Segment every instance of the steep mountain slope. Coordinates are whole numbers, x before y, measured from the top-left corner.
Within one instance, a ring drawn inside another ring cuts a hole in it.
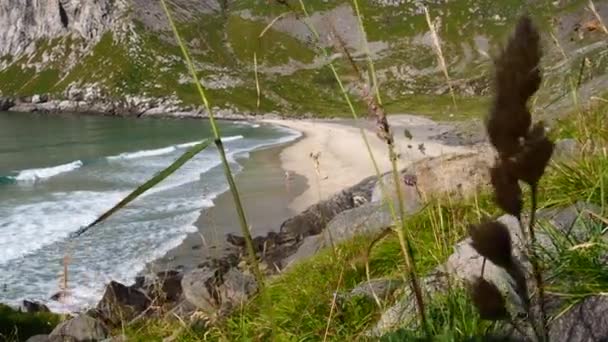
[[[159,1],[135,0],[62,0],[22,2],[11,0],[0,6],[0,70],[0,95],[20,97],[45,94],[55,99],[69,99],[82,104],[97,103],[91,110],[148,114],[172,111],[197,111],[199,101],[185,68]],[[464,115],[479,108],[489,87],[487,76],[493,54],[517,15],[529,11],[546,34],[545,45],[549,53],[545,59],[548,75],[544,93],[539,98],[544,103],[558,102],[570,91],[563,85],[606,85],[607,53],[606,37],[594,16],[581,0],[559,1],[479,1],[467,0],[433,1],[429,9],[441,39],[443,52],[457,98],[457,109],[452,107],[448,84],[438,63],[434,44],[420,1],[360,1],[369,44],[387,106],[390,110]],[[261,113],[276,111],[287,114],[344,115],[347,109],[327,63],[333,59],[350,92],[358,94],[355,72],[341,55],[338,41],[342,40],[358,62],[364,67],[363,37],[351,1],[310,0],[305,2],[313,24],[320,33],[321,41],[317,42],[304,23],[298,1],[272,2],[264,0],[172,0],[169,6],[176,15],[179,27],[192,51],[200,77],[209,90],[213,105],[234,111]],[[258,102],[254,70],[254,51],[257,55],[261,94]],[[595,1],[600,15],[608,18],[608,2]],[[69,109],[69,103],[61,107],[57,103],[39,108]],[[320,46],[328,51],[331,58],[323,57]],[[581,69],[580,75],[563,72]]]

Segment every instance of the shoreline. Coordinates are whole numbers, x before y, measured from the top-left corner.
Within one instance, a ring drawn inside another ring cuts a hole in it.
[[[375,136],[373,122],[359,120],[360,127],[353,121],[348,119],[328,120],[273,120],[267,119],[254,121],[285,127],[299,132],[303,135],[294,141],[252,151],[250,157],[239,160],[244,169],[235,176],[253,238],[265,236],[268,232],[279,232],[283,222],[301,213],[309,207],[376,174],[361,136],[360,128],[364,129],[381,174],[390,170],[392,166],[385,143]],[[226,190],[213,200],[214,206],[202,210],[195,224],[197,231],[189,234],[180,245],[149,264],[145,271],[153,273],[170,270],[186,271],[193,269],[211,258],[220,258],[236,250],[226,240],[227,234],[242,236],[230,191]],[[467,153],[472,149],[462,146],[447,146],[435,137],[450,130],[452,126],[442,125],[425,118],[408,115],[396,115],[389,118],[395,137],[395,145],[400,156],[398,165],[401,169],[421,159],[451,153]],[[406,129],[412,135],[411,139],[399,133]],[[291,191],[286,193],[286,179],[290,180]]]
[[[284,171],[281,165],[279,155],[286,148],[298,142],[302,137],[296,140],[252,151],[248,158],[241,158],[237,160],[243,168],[235,177],[248,222],[253,237],[265,235],[272,231],[277,232],[282,222],[297,214],[288,206],[294,198],[304,192],[309,186],[305,177],[297,174],[292,175],[287,184]],[[167,252],[164,256],[149,263],[143,272],[154,273],[170,270],[188,271],[195,268],[200,264],[212,258],[220,258],[233,250],[233,246],[228,244],[226,238],[227,234],[243,235],[237,218],[230,189],[226,190],[213,199],[213,206],[202,209],[194,225],[198,230],[193,233],[189,233],[179,246]]]
[[[261,121],[302,132],[303,137],[293,144],[285,148],[281,153],[282,167],[288,172],[302,175],[308,179],[310,186],[302,195],[298,196],[290,206],[295,211],[300,212],[312,205],[356,184],[365,178],[377,174],[374,165],[371,161],[368,150],[361,136],[361,129],[365,134],[380,173],[389,172],[392,167],[385,142],[376,137],[374,122],[362,118],[357,122],[351,119],[325,120],[302,120],[282,119],[280,120],[261,120]],[[466,153],[472,150],[464,146],[448,146],[438,139],[440,135],[452,130],[453,126],[438,123],[420,116],[397,114],[388,117],[394,137],[399,167],[402,169],[419,160],[450,153]]]

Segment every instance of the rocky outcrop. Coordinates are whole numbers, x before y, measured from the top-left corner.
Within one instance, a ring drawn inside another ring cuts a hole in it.
[[[73,341],[77,342],[100,341],[108,337],[108,329],[104,324],[97,320],[86,315],[81,315],[61,323],[55,328],[49,336],[50,341],[54,341],[61,337],[61,341]]]
[[[329,199],[318,203],[310,207],[300,214],[284,222],[281,226],[280,231],[298,240],[308,236],[320,234],[325,228],[328,223],[341,212],[356,207],[358,203],[371,201],[372,190],[376,182],[376,177],[369,177],[358,184],[335,195]]]
[[[549,341],[576,341],[587,342],[604,341],[608,340],[608,298],[605,296],[591,296],[575,306],[563,315],[551,323],[549,333]]]
[[[41,303],[33,301],[25,300],[23,300],[22,303],[21,308],[24,312],[29,313],[46,312],[50,312],[50,309],[45,305]]]
[[[445,264],[439,266],[422,280],[424,294],[430,299],[438,291],[442,291],[454,285],[454,281],[464,285],[470,284],[480,275],[485,260],[471,245],[471,239],[467,238],[456,245],[454,251]],[[593,297],[551,324],[551,336],[556,337],[550,341],[599,341],[603,339],[592,339],[594,333],[607,337],[606,330],[589,329],[586,322],[604,323],[607,311],[606,301]],[[583,244],[591,238],[594,215],[601,214],[601,208],[584,203],[578,203],[568,207],[538,211],[538,216],[541,221],[548,222],[555,230],[554,234],[561,234],[560,238],[566,239],[574,244]],[[405,324],[416,321],[416,308],[409,287],[404,289],[405,294],[401,300],[384,312],[374,328],[370,331],[371,335],[380,336]],[[506,297],[508,310],[514,314],[527,312],[519,297],[515,280],[502,268],[486,259],[483,278],[495,284]],[[524,245],[518,220],[510,215],[503,215],[498,220],[508,228],[512,240],[513,254],[516,260],[531,274],[531,268],[524,252]],[[549,253],[555,252],[555,246],[547,231],[538,228],[538,242],[542,249]],[[546,306],[558,309],[561,303],[558,302]],[[570,340],[568,336],[578,337]],[[531,282],[527,287],[534,287]],[[608,242],[608,237],[603,238]]]
[[[128,287],[117,282],[112,281],[106,287],[105,292],[97,307],[97,312],[105,321],[114,326],[118,326],[124,322],[128,322],[136,316],[146,310],[152,302],[146,294],[135,287]]]
[[[15,103],[14,99],[10,98],[6,98],[0,97],[0,111],[4,111],[8,110],[14,106],[15,104]]]
[[[18,55],[34,48],[33,43],[40,39],[50,39],[73,34],[89,42],[97,41],[101,36],[112,24],[118,15],[117,10],[118,4],[123,0],[100,0],[96,1],[74,0],[34,0],[30,1],[12,0],[7,0],[0,3],[0,56],[9,55]]]
[[[253,294],[257,291],[257,285],[252,275],[244,273],[236,268],[232,268],[225,270],[205,266],[195,270],[186,274],[182,280],[182,285],[185,299],[207,314],[213,314],[217,312],[228,312],[234,308],[241,305]]]

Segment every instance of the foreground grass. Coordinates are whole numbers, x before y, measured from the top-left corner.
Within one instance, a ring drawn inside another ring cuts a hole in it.
[[[159,340],[180,331],[178,340],[185,341],[211,340],[231,341],[252,340],[300,341],[317,340],[365,340],[365,332],[372,327],[381,313],[399,297],[400,292],[379,306],[375,301],[362,297],[333,301],[367,279],[365,268],[368,264],[371,278],[402,279],[405,272],[397,237],[393,234],[383,239],[373,247],[367,258],[367,251],[374,236],[359,236],[336,247],[335,253],[330,249],[321,252],[310,259],[302,261],[270,281],[264,291],[226,319],[208,328],[188,326],[174,320],[148,321],[129,327],[125,333],[135,341]],[[426,274],[452,254],[452,246],[466,235],[466,224],[476,222],[483,216],[498,213],[489,195],[480,194],[478,198],[464,201],[436,200],[407,221],[407,228],[412,234],[414,252],[421,276]],[[608,292],[608,269],[601,259],[608,251],[606,245],[598,241],[603,225],[599,221],[588,225],[590,241],[571,241],[557,235],[552,239],[560,248],[544,261],[548,279],[553,280],[548,287],[549,292],[563,299],[563,311],[589,295]],[[586,201],[600,206],[605,211],[608,176],[608,158],[600,151],[584,151],[582,156],[576,159],[552,164],[542,184],[540,207],[563,206],[579,201]],[[480,320],[465,291],[456,288],[451,292],[432,298],[428,310],[433,333],[439,341],[478,339],[493,330],[493,325]],[[605,118],[608,106],[602,106],[574,114],[556,126],[555,136],[572,138],[588,146],[590,139],[597,146],[605,146],[608,141],[608,122]],[[383,337],[382,341],[402,341],[422,338],[421,332],[404,328]],[[583,249],[574,247],[581,244],[586,244]],[[570,127],[574,121],[577,127]]]
[[[38,334],[47,334],[51,332],[56,325],[60,322],[61,316],[50,313],[38,313],[34,314],[24,313],[13,309],[5,305],[0,304],[0,341],[19,341],[24,340],[33,335]]]

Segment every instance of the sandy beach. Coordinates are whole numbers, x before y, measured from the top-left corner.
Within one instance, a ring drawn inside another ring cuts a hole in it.
[[[389,171],[391,167],[386,144],[375,135],[373,122],[360,120],[356,126],[354,120],[267,120],[263,122],[286,127],[302,132],[303,136],[294,142],[253,152],[250,158],[243,161],[244,171],[235,176],[253,237],[262,236],[271,231],[278,232],[282,223],[287,219],[301,212],[310,206],[376,173],[361,135],[363,130],[381,172]],[[209,257],[220,257],[227,249],[226,234],[242,235],[235,211],[231,192],[225,192],[214,199],[214,206],[203,210],[196,224],[199,231],[188,236],[183,243],[152,264],[156,271],[164,269],[192,269]],[[451,129],[448,125],[440,125],[428,119],[407,115],[398,115],[389,117],[399,155],[399,167],[403,168],[420,159],[450,153],[465,153],[470,151],[467,147],[445,145],[434,137]]]
[[[318,201],[328,198],[333,194],[355,184],[361,180],[376,173],[362,136],[362,130],[367,137],[373,155],[381,172],[389,171],[391,167],[386,144],[375,135],[373,122],[361,118],[356,124],[353,120],[266,120],[266,122],[287,127],[302,132],[303,138],[285,148],[280,155],[282,166],[287,172],[304,176],[308,181],[308,188],[293,200],[289,208],[298,213]],[[422,158],[450,153],[463,153],[471,151],[465,147],[448,146],[433,138],[451,129],[450,126],[438,124],[428,119],[410,115],[391,115],[389,120],[394,136],[399,155],[399,167],[402,168]]]

